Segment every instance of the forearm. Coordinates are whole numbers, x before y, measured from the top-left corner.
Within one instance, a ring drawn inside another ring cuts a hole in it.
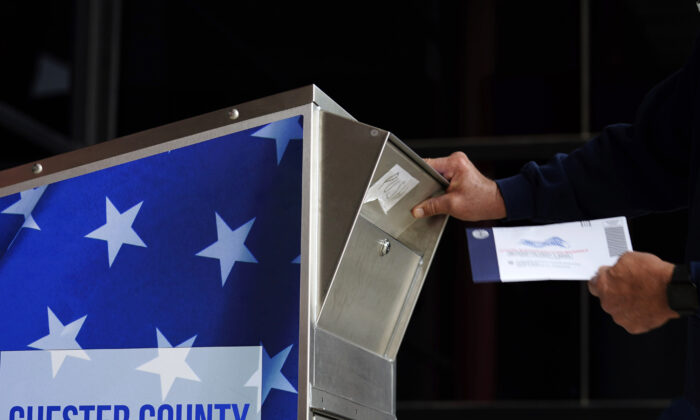
[[[634,216],[651,212],[672,210],[687,206],[688,189],[688,154],[689,146],[681,142],[675,145],[660,145],[649,141],[646,137],[638,133],[639,129],[629,125],[615,125],[606,128],[600,135],[568,155],[560,154],[543,166],[532,162],[525,165],[519,174],[513,177],[497,180],[507,208],[507,217],[512,220],[529,219],[537,221],[564,221],[625,215]],[[674,152],[662,150],[673,146]]]
[[[560,154],[543,166],[532,162],[525,165],[518,176],[497,181],[505,202],[509,219],[533,219],[539,221],[560,221],[622,215],[633,216],[650,212],[672,210],[687,206],[691,148],[690,137],[695,99],[694,94],[700,67],[700,52],[696,51],[686,67],[657,86],[646,96],[638,111],[634,123],[607,126],[599,135],[568,155]]]

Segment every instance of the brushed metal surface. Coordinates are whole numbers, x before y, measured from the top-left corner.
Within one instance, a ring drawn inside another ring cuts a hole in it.
[[[397,164],[419,181],[418,185],[402,198],[395,206],[385,213],[376,201],[368,202],[362,205],[361,214],[379,227],[392,235],[423,258],[422,263],[411,279],[405,295],[404,304],[394,325],[393,333],[384,354],[391,358],[395,358],[409,322],[433,257],[448,218],[443,215],[420,219],[414,219],[410,211],[417,204],[429,197],[443,194],[446,182],[436,171],[425,171],[427,165],[394,136],[390,135],[389,141],[382,152],[370,185],[372,185],[393,167]]]
[[[407,154],[406,149],[395,136],[389,135],[389,140],[383,147],[365,191],[397,164],[420,182],[385,213],[376,200],[361,204],[360,214],[356,219],[335,268],[330,285],[325,284],[330,267],[335,260],[330,258],[321,258],[326,265],[319,279],[321,296],[323,303],[318,319],[319,326],[369,350],[393,359],[397,353],[424,281],[430,263],[447,220],[446,215],[415,220],[410,213],[411,208],[428,197],[444,193],[444,179],[440,176],[425,170],[422,160],[413,153]],[[348,220],[354,208],[341,196],[337,205],[346,206],[341,230],[336,217],[328,219],[334,229],[333,234],[322,236],[324,252],[327,243],[334,243],[333,252],[337,252],[335,247],[347,236]],[[391,238],[391,252],[382,257],[374,244],[386,238]],[[363,182],[355,177],[354,188],[359,188]],[[343,186],[349,182],[335,179],[335,183],[343,181]]]
[[[355,121],[357,120],[348,112],[338,104],[334,101],[319,88],[315,85],[311,85],[306,87],[306,89],[311,89],[313,97],[312,98],[313,102],[321,109],[325,112],[337,115],[350,120]]]
[[[316,307],[318,290],[319,230],[319,167],[318,163],[320,135],[319,125],[320,107],[314,103],[307,107],[308,113],[304,114],[303,134],[302,191],[301,247],[300,282],[299,345],[298,392],[298,406],[297,419],[302,420],[307,420],[311,419],[310,404],[311,397],[309,384],[312,377],[313,336],[312,327],[315,323],[317,311]]]
[[[381,355],[385,354],[404,306],[405,298],[413,282],[414,276],[421,262],[421,257],[402,243],[361,216],[357,220],[320,313],[318,326],[366,349]],[[392,242],[391,251],[382,257],[378,243],[386,237]]]
[[[362,204],[361,214],[378,226],[397,238],[418,221],[411,215],[411,209],[417,204],[430,197],[443,193],[444,189],[440,182],[424,170],[415,160],[411,159],[391,141],[385,147],[382,153],[370,184],[373,185],[396,165],[398,165],[420,182],[389,210],[385,214],[377,200]],[[425,249],[431,245],[432,241],[425,240],[421,237],[409,236],[404,240],[406,245],[423,253]]]
[[[313,420],[345,420],[341,417],[327,417],[319,413],[311,413],[312,417]]]
[[[314,333],[314,371],[311,407],[350,418],[370,418],[369,414],[374,413],[371,418],[381,417],[386,418],[393,415],[395,407],[395,391],[394,382],[395,364],[389,360],[359,347],[320,328],[315,328]]]
[[[320,119],[320,156],[319,203],[320,221],[319,232],[321,245],[319,262],[318,308],[323,301],[360,208],[361,203],[380,155],[388,136],[388,132],[332,114],[321,112]]]
[[[351,420],[396,420],[395,414],[390,414],[357,404],[351,401],[333,394],[324,391],[314,387],[312,390],[313,397],[312,410],[313,415],[320,419]]]
[[[446,188],[449,184],[447,180],[433,168],[429,165],[412,149],[406,144],[393,134],[390,134],[390,141],[400,150],[407,155],[409,159],[413,161],[434,178],[441,184]]]
[[[233,125],[228,113],[234,108],[238,110],[240,116],[235,121],[236,127],[242,127],[231,131],[237,131],[254,126],[253,120],[278,112],[318,102],[324,105],[327,113],[337,113],[347,119],[353,120],[351,115],[334,102],[317,87],[312,85],[292,90],[183,120],[63,154],[0,171],[0,197],[26,190],[35,187],[63,180],[184,146],[192,143],[182,142],[170,144],[174,139],[195,138],[194,142],[211,138],[200,139],[200,134],[211,130]],[[33,174],[32,167],[37,163],[41,163],[43,169],[40,175]]]

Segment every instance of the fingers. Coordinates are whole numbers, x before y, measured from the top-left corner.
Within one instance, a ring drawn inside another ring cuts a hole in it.
[[[423,160],[449,181],[453,178],[458,168],[464,166],[466,162],[470,162],[467,157],[463,152],[456,152],[447,157],[433,158],[427,158]]]
[[[594,276],[588,283],[588,287],[589,291],[593,296],[600,297],[601,292],[604,288],[607,281],[607,271],[612,267],[608,266],[601,266],[597,272]]]
[[[443,157],[439,158],[427,158],[423,160],[432,167],[444,177],[449,181],[454,175],[454,171],[448,157]]]
[[[636,335],[648,332],[651,328],[641,325],[623,314],[619,313],[611,313],[609,312],[614,322],[619,326],[626,330],[628,334]]]
[[[588,283],[588,287],[591,294],[599,298],[602,310],[609,314],[615,323],[622,327],[630,334],[640,334],[661,326],[669,320],[677,316],[668,306],[666,294],[667,279],[672,276],[673,265],[663,261],[650,254],[630,252],[621,256],[613,267],[606,266],[600,267],[597,273]]]
[[[429,217],[438,214],[445,214],[449,213],[450,207],[450,201],[451,199],[449,194],[445,194],[440,196],[427,199],[412,209],[412,213],[415,218]]]
[[[588,289],[592,296],[599,297],[599,292],[597,286],[598,278],[599,277],[595,276],[588,283]]]
[[[625,304],[625,299],[621,299],[618,293],[611,289],[611,275],[608,271],[613,267],[607,266],[601,266],[596,274],[588,283],[588,288],[591,294],[599,298],[601,307],[603,311],[610,315],[614,322],[623,328],[630,334],[640,334],[647,331],[651,328],[646,324],[646,320],[634,315],[632,308]]]

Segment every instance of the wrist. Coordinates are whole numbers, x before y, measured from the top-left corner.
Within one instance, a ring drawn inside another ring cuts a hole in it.
[[[681,315],[692,315],[697,312],[700,305],[696,286],[691,277],[688,265],[675,265],[666,289],[669,308]]]
[[[494,220],[505,219],[507,216],[507,212],[505,202],[498,185],[495,181],[491,180],[492,187],[493,191],[492,198],[492,208],[491,215],[490,219]]]
[[[498,187],[500,199],[503,200],[504,209],[503,213],[508,220],[523,220],[536,218],[533,188],[529,181],[523,175],[519,174],[508,178],[499,179],[495,181]]]

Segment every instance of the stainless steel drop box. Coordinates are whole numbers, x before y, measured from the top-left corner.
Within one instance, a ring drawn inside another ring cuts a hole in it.
[[[446,181],[394,135],[389,132],[359,122],[315,86],[308,86],[142,132],[84,149],[0,172],[0,197],[52,183],[69,182],[73,178],[156,157],[166,165],[170,162],[162,156],[177,149],[199,150],[200,143],[235,140],[265,150],[255,157],[261,162],[246,161],[253,168],[265,165],[301,181],[300,192],[266,214],[301,214],[300,238],[293,238],[292,243],[300,246],[300,258],[279,259],[279,266],[293,277],[299,272],[299,322],[291,318],[294,338],[298,327],[298,346],[288,345],[298,353],[297,389],[283,391],[292,408],[298,403],[298,419],[394,419],[396,394],[395,379],[397,353],[446,222],[445,215],[415,220],[409,210],[426,198],[444,193]],[[278,122],[292,133],[283,139],[270,131]],[[274,233],[257,243],[274,244],[277,238]],[[226,196],[230,187],[223,183],[223,191],[212,193]],[[124,182],[138,184],[142,181],[125,176]],[[295,316],[296,301],[294,297],[290,306]],[[176,175],[166,182],[180,182]],[[218,285],[221,279],[205,279]],[[244,176],[257,177],[252,170]]]
[[[395,419],[395,358],[447,218],[440,216],[417,220],[412,217],[410,210],[424,199],[443,193],[447,183],[394,135],[330,113],[322,113],[321,118],[321,249],[319,287],[319,312],[313,325],[313,351],[311,385],[311,411],[349,418]],[[341,178],[333,173],[339,167],[348,172]],[[336,235],[330,239],[325,234]]]

